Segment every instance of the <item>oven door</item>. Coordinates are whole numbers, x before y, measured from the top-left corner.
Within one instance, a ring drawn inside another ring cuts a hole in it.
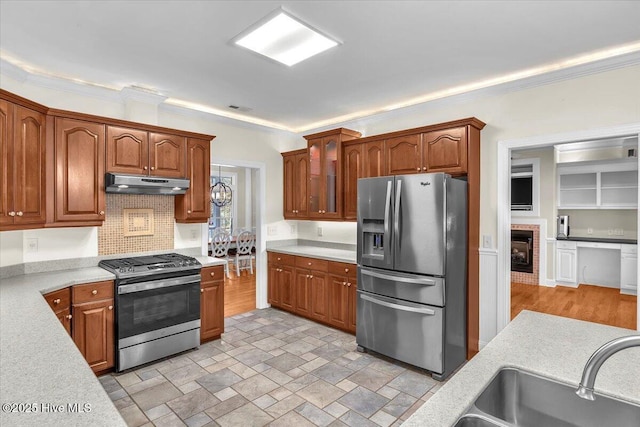
[[[117,314],[117,337],[120,348],[155,339],[174,333],[178,333],[184,330],[200,327],[200,285],[201,275],[194,275],[147,281],[123,285],[118,285],[116,306]]]

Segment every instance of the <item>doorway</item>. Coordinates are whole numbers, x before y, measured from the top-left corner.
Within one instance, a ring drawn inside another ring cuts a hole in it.
[[[497,198],[498,224],[497,279],[496,299],[497,305],[496,325],[498,333],[510,322],[512,313],[511,258],[511,227],[512,229],[510,184],[511,172],[511,159],[515,151],[522,149],[529,149],[549,147],[560,144],[633,136],[637,137],[640,133],[640,123],[635,124],[562,134],[550,135],[524,139],[499,141],[497,151]],[[636,323],[631,328],[640,330],[640,306],[635,304]],[[636,219],[636,231],[638,227],[638,219]],[[543,292],[547,289],[537,289]],[[546,284],[546,275],[543,280]]]
[[[266,201],[266,167],[265,163],[214,157],[211,166],[211,175],[212,185],[218,181],[225,183],[232,191],[231,203],[220,208],[212,203],[211,216],[207,233],[207,241],[212,237],[214,229],[222,228],[232,236],[231,250],[228,256],[229,264],[229,276],[225,278],[225,317],[231,316],[267,307],[266,231],[265,221]],[[248,261],[237,261],[232,250],[237,250],[238,236],[243,230],[255,238],[251,267]],[[247,268],[236,269],[237,265]]]

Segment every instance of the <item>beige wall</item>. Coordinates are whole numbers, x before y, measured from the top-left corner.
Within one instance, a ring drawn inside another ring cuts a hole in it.
[[[558,210],[558,215],[569,215],[570,219],[570,232],[571,236],[612,238],[633,239],[637,239],[637,210],[614,210],[598,209],[590,210],[587,209],[583,210]],[[620,236],[610,235],[608,230],[623,229],[624,235]],[[590,227],[592,230],[592,234],[587,233]]]

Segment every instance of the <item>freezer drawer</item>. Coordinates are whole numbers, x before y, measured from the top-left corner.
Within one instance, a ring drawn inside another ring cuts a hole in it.
[[[356,340],[358,345],[390,357],[428,370],[440,374],[444,373],[443,346],[443,328],[444,308],[422,305],[374,295],[357,290],[357,323]]]
[[[445,305],[445,295],[444,293],[445,279],[443,278],[397,272],[386,270],[364,267],[358,267],[358,289],[388,297],[420,303],[433,305],[441,307]]]

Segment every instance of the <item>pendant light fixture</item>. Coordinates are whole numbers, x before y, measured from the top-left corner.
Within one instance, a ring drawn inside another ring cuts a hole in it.
[[[225,206],[231,203],[232,197],[232,192],[231,187],[224,183],[221,179],[221,170],[219,165],[219,174],[218,181],[214,185],[210,187],[210,194],[211,202],[215,204],[216,206],[221,207]]]

